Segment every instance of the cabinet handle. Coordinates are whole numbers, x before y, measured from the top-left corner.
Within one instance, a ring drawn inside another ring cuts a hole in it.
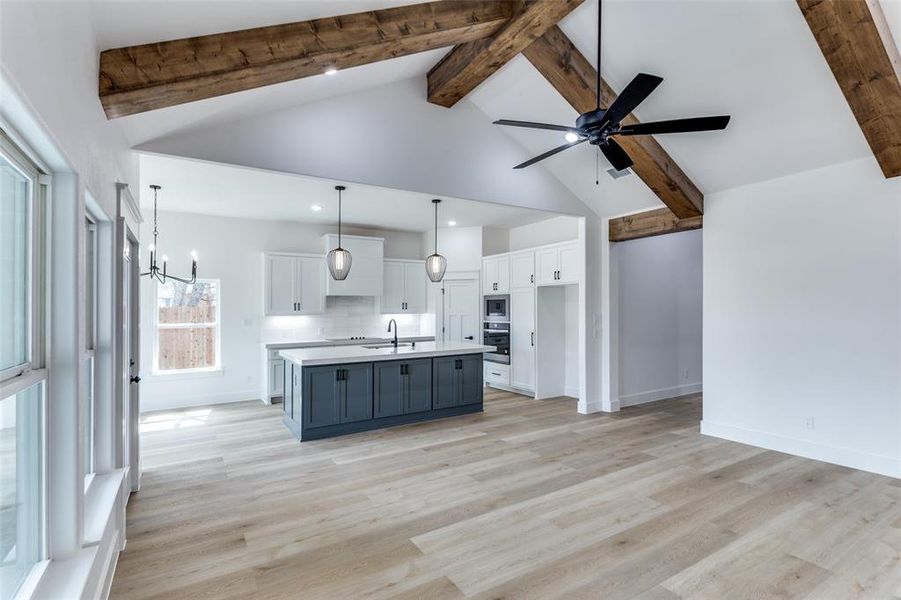
[[[531,346],[534,346],[534,332],[531,332],[530,334]]]
[[[534,283],[534,274],[531,274],[530,277],[530,283]]]

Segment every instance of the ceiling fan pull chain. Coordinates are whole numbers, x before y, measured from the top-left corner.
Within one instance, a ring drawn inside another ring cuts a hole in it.
[[[599,156],[600,152],[599,147],[596,146],[596,185],[599,185]]]

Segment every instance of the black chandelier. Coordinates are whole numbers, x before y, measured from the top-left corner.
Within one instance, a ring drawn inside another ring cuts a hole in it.
[[[157,266],[158,221],[157,214],[158,191],[162,187],[158,185],[150,185],[154,195],[154,208],[153,217],[154,221],[153,238],[153,243],[150,247],[150,270],[141,274],[141,276],[148,276],[155,279],[164,285],[168,278],[186,284],[192,284],[196,282],[197,260],[197,255],[196,251],[191,251],[192,263],[191,277],[189,279],[167,274],[167,264],[168,256],[162,255],[162,269]]]

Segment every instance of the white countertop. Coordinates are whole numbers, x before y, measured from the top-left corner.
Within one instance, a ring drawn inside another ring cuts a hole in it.
[[[268,342],[263,344],[266,349],[274,350],[278,349],[301,348],[338,347],[339,346],[357,346],[363,344],[386,343],[390,342],[393,338],[383,337],[369,338],[365,340],[352,340],[348,338],[340,339],[328,339],[306,340],[275,342]],[[434,341],[434,336],[407,336],[398,338],[399,342],[418,342]]]
[[[302,366],[310,366],[364,362],[424,358],[477,353],[493,352],[497,349],[493,346],[487,346],[468,342],[464,343],[436,342],[418,342],[414,346],[401,346],[395,350],[393,346],[385,348],[366,348],[362,346],[347,346],[327,347],[281,350],[280,355],[284,358]]]

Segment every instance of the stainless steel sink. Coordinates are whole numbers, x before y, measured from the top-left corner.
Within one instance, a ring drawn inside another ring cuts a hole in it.
[[[369,349],[379,349],[390,348],[394,346],[393,343],[382,343],[384,344],[370,345],[365,345],[361,347]],[[410,347],[414,344],[410,343],[398,343],[398,348],[405,347]]]

